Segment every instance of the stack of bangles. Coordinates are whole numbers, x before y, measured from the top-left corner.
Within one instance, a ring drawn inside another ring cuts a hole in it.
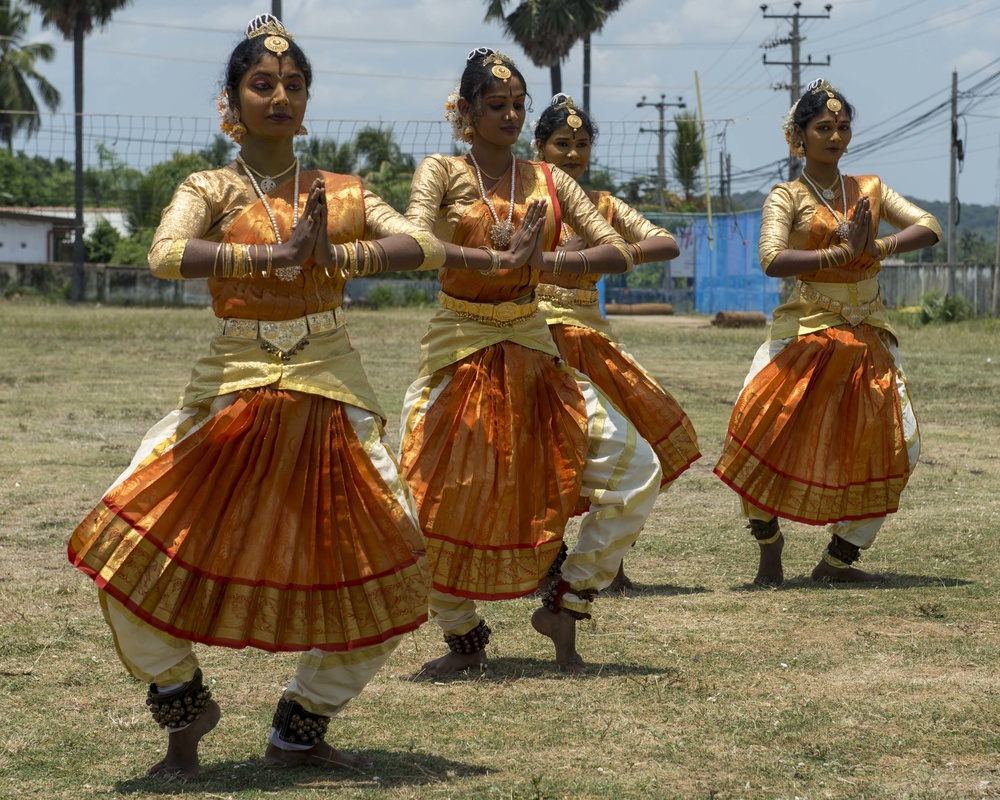
[[[891,234],[886,237],[875,240],[875,244],[878,250],[878,254],[879,261],[883,261],[890,255],[896,252],[898,245],[898,238],[895,234]]]
[[[266,277],[270,277],[272,269],[272,247],[268,245],[256,245],[221,243],[217,246],[213,262],[212,277],[242,279],[253,276],[262,262],[261,255],[261,247],[265,248],[264,270],[260,270]],[[251,245],[255,250],[251,259],[250,250]]]
[[[253,245],[234,243],[219,243],[213,261],[212,276],[221,278],[244,279],[259,273],[268,278],[273,274],[273,248],[271,244]],[[349,243],[332,245],[334,260],[334,269],[341,268],[346,278],[367,276],[385,272],[387,265],[383,248],[379,243],[360,240]],[[324,268],[327,277],[331,277],[329,268]],[[499,255],[496,259],[499,266]]]
[[[340,269],[345,278],[364,277],[385,272],[387,267],[384,250],[378,242],[371,242],[363,240],[348,243],[336,244],[331,246],[334,257],[334,269]],[[329,270],[325,268],[326,275],[330,277]]]
[[[563,273],[566,263],[567,251],[559,249],[556,253],[552,272],[557,275]],[[573,251],[579,256],[582,269],[574,272],[577,274],[589,274],[590,270],[589,258],[583,250]]]
[[[479,246],[477,249],[483,250],[489,254],[491,259],[490,268],[479,270],[482,275],[489,276],[496,275],[500,269],[501,263],[499,251],[493,250],[486,246]],[[463,262],[465,258],[463,248]]]
[[[643,263],[643,253],[637,243],[627,243],[627,247],[632,259],[633,265],[639,265]]]
[[[844,266],[854,258],[854,252],[852,247],[848,244],[842,243],[817,251],[820,270],[830,269],[835,267]]]

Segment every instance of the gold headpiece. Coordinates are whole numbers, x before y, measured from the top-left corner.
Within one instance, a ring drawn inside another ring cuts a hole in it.
[[[576,110],[574,102],[570,96],[563,93],[559,93],[552,98],[551,105],[553,109],[566,109],[568,113],[566,120],[566,124],[573,129],[580,129],[583,125],[583,121]]]
[[[251,20],[247,25],[246,34],[247,39],[252,39],[259,36],[265,36],[264,45],[271,52],[279,56],[285,52],[289,46],[288,42],[293,39],[279,20],[271,14],[260,14]]]
[[[505,82],[509,80],[513,73],[508,66],[513,64],[513,60],[498,51],[496,51],[486,56],[482,61],[483,66],[488,66],[492,64],[491,73],[497,78]]]
[[[832,112],[836,114],[842,110],[843,106],[841,102],[835,95],[835,89],[829,82],[824,79],[816,79],[807,86],[807,93],[817,93],[824,92],[827,96],[826,106]]]

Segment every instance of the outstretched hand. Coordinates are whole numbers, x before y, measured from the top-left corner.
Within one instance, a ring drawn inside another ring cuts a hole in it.
[[[506,268],[513,268],[520,267],[526,264],[537,269],[542,269],[542,248],[547,201],[535,199],[529,204],[525,215],[520,225],[513,235],[508,249],[507,255],[511,262]]]

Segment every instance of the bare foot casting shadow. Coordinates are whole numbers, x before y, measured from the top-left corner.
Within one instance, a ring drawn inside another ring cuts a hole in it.
[[[144,776],[115,783],[115,789],[119,794],[166,795],[188,795],[194,791],[200,793],[223,792],[229,794],[241,791],[271,791],[301,786],[312,794],[355,788],[378,789],[442,784],[453,778],[484,775],[492,768],[454,761],[443,757],[408,750],[392,751],[371,749],[351,752],[373,762],[372,766],[361,769],[329,769],[313,767],[269,768],[264,766],[263,758],[212,763],[210,752],[203,760],[199,777],[185,780],[151,776]]]

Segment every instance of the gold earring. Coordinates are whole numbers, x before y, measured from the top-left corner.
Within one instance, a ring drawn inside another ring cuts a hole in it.
[[[308,135],[308,131],[304,124],[300,124],[298,128],[295,133],[296,136],[303,136]]]
[[[471,125],[467,125],[463,132],[463,141],[470,144],[474,141],[475,129]]]

